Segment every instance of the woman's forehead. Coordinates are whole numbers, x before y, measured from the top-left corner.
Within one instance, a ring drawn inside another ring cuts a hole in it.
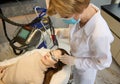
[[[61,56],[61,51],[59,50],[52,50],[51,53],[52,51],[53,55],[57,57]]]
[[[56,54],[60,54],[61,56],[61,51],[59,50],[52,50],[52,52]]]

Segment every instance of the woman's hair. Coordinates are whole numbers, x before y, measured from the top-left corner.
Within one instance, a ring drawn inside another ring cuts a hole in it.
[[[44,79],[43,84],[49,84],[52,77],[56,72],[60,71],[63,67],[64,66],[66,65],[64,64],[60,61],[59,61],[55,64],[55,68],[47,68],[49,69],[45,72],[45,76]],[[61,55],[67,54],[68,55],[69,55],[68,52],[63,49],[59,48],[55,50],[60,50],[61,51]]]
[[[82,13],[85,8],[89,5],[90,1],[91,0],[50,0],[49,5],[47,12],[48,15],[53,15],[58,13],[62,16],[66,16],[73,15],[75,13]]]

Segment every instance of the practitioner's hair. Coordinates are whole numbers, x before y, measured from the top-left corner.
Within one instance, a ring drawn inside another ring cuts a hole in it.
[[[50,81],[52,77],[56,72],[60,71],[63,67],[64,66],[66,65],[64,64],[59,60],[55,65],[55,68],[47,68],[49,69],[45,72],[45,76],[44,79],[43,84],[50,84]],[[70,54],[65,50],[61,48],[56,49],[61,51],[61,55],[67,54],[68,55]]]
[[[58,15],[59,13],[61,17],[61,15],[64,16],[68,16],[72,14],[73,15],[75,13],[82,13],[85,8],[87,8],[90,2],[90,0],[50,0],[48,9],[47,10],[47,14],[51,16],[52,15],[54,15],[58,13]]]

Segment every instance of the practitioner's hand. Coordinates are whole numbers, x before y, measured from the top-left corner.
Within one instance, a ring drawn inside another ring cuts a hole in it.
[[[76,58],[72,56],[67,55],[63,55],[60,59],[61,63],[62,61],[63,63],[68,65],[71,66],[75,64],[75,60]]]
[[[69,30],[71,29],[67,28],[61,28],[59,29],[55,29],[55,33],[58,38],[68,39],[69,37]]]
[[[61,34],[61,29],[56,29],[55,32],[56,36],[59,38]]]

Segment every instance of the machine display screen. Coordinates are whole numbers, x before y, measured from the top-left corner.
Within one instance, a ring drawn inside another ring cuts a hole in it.
[[[21,29],[21,30],[18,35],[20,37],[23,39],[27,39],[27,37],[29,34],[31,32],[25,29]]]

